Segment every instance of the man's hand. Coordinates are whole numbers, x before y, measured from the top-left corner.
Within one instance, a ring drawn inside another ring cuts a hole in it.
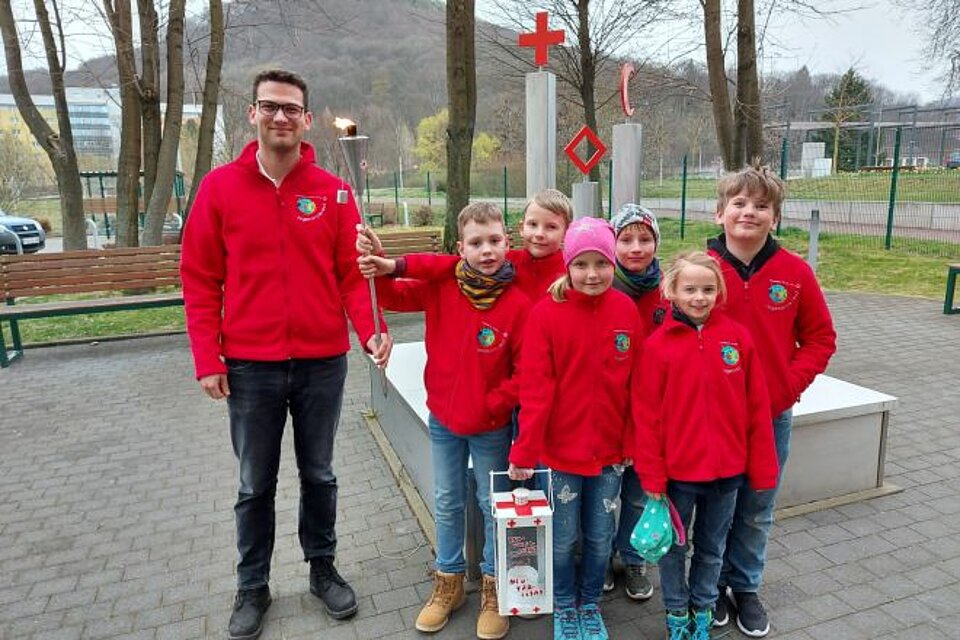
[[[218,400],[222,399],[230,395],[230,391],[226,374],[214,374],[200,378],[199,383],[203,392],[213,399]]]
[[[366,346],[372,357],[376,366],[381,369],[385,369],[388,363],[390,354],[392,350],[393,342],[392,338],[389,334],[381,333],[380,336],[379,347],[377,343],[377,336],[372,336],[368,341]]]
[[[508,475],[511,480],[527,480],[533,476],[534,472],[533,468],[521,468],[516,466],[511,462],[508,469]]]
[[[356,228],[357,230],[356,249],[361,255],[374,254],[381,254],[383,250],[382,244],[376,233],[369,228],[358,224]]]
[[[366,278],[372,278],[392,274],[396,268],[396,260],[372,255],[359,256],[357,260],[361,274]]]

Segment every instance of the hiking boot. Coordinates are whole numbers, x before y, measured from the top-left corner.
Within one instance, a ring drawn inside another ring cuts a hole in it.
[[[229,620],[228,629],[228,640],[252,640],[258,637],[262,631],[264,615],[272,601],[269,588],[267,585],[255,588],[239,590],[236,595],[232,613]]]
[[[452,574],[434,571],[434,587],[430,597],[418,615],[415,625],[417,630],[430,633],[439,631],[446,625],[452,612],[461,607],[466,601],[464,590],[464,574]]]
[[[598,606],[594,604],[580,606],[579,612],[581,635],[582,640],[609,640],[609,636],[605,626]]]
[[[576,608],[570,607],[556,610],[553,615],[553,636],[554,640],[582,640],[581,629],[579,614]]]
[[[481,589],[481,601],[480,610],[477,622],[476,635],[481,640],[498,640],[506,636],[510,628],[509,619],[499,614],[496,577],[483,575]]]
[[[713,625],[713,621],[712,610],[708,609],[694,610],[690,626],[690,640],[710,640],[710,630]]]
[[[666,640],[690,640],[690,616],[688,611],[668,611],[666,616],[667,632]]]
[[[604,592],[609,592],[614,590],[615,586],[615,577],[613,569],[612,560],[607,563],[607,565],[604,576],[603,589]]]
[[[751,637],[765,637],[769,631],[768,616],[756,593],[748,592],[734,592],[733,594],[737,610],[737,625],[742,633]]]
[[[354,591],[340,575],[333,564],[332,558],[323,557],[311,559],[310,580],[310,591],[321,600],[328,615],[335,619],[345,619],[357,613],[358,605]]]
[[[654,589],[652,584],[647,576],[647,567],[645,561],[638,565],[625,565],[625,590],[626,594],[630,599],[642,601],[652,597]]]
[[[713,626],[718,627],[722,627],[729,623],[729,618],[730,602],[726,586],[720,586],[718,589],[718,596],[715,604],[713,616]]]

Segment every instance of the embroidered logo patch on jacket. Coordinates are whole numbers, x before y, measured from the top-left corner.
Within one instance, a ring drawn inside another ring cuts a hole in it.
[[[296,207],[298,219],[302,221],[312,221],[320,217],[325,213],[327,201],[327,196],[305,196],[301,195],[296,197]]]
[[[733,344],[724,344],[721,349],[721,356],[724,363],[729,366],[734,366],[738,364],[740,359],[740,355],[738,349]]]
[[[786,309],[793,305],[799,297],[800,285],[783,281],[770,280],[767,291],[768,309],[776,311]]]
[[[476,335],[479,352],[488,352],[500,349],[504,344],[506,338],[506,334],[494,327],[488,324],[483,324]]]

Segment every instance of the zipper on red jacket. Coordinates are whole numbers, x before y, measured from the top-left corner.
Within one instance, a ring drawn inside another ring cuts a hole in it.
[[[285,268],[281,270],[284,284],[284,300],[286,305],[285,322],[286,346],[286,351],[288,359],[292,359],[293,355],[291,333],[291,323],[292,311],[290,307],[290,295],[289,269]],[[279,245],[282,261],[286,265],[288,259],[287,254],[287,230],[285,226],[284,213],[284,202],[280,187],[275,185],[275,192],[278,215],[278,228],[282,229],[281,238]]]

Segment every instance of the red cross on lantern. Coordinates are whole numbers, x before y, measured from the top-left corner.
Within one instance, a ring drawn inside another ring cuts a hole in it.
[[[606,151],[606,147],[594,131],[585,124],[564,148],[566,154],[575,165],[584,175],[588,174],[592,169],[600,160]],[[585,161],[580,158],[576,151],[577,146],[581,143],[585,137],[596,149],[593,155]]]
[[[516,521],[515,521],[512,519],[507,522],[508,527],[512,528],[516,526]]]
[[[522,47],[533,47],[535,51],[535,64],[539,67],[546,66],[548,61],[548,51],[550,46],[563,44],[565,40],[565,30],[559,30],[549,31],[547,23],[548,13],[544,11],[536,13],[536,32],[518,34],[518,45]]]

